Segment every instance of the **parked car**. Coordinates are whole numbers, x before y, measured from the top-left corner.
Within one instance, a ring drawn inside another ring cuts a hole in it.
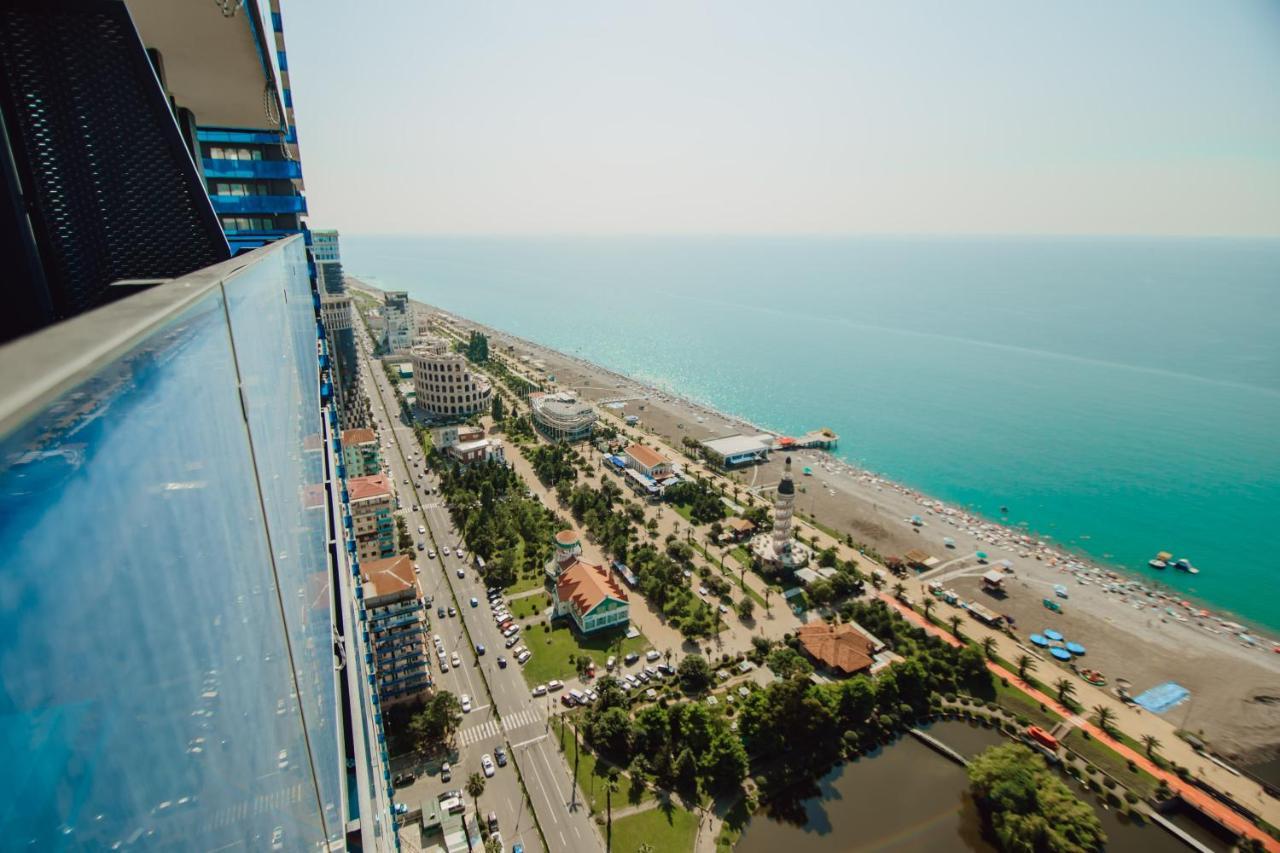
[[[542,684],[535,686],[532,690],[532,695],[535,697],[539,697],[545,695],[548,691],[547,685]]]
[[[492,759],[487,755],[482,755],[481,761],[483,773],[487,777],[493,777],[496,773]]]
[[[501,767],[506,766],[507,762],[507,755],[505,749],[501,746],[499,746],[494,749],[494,758],[498,766]]]
[[[416,779],[416,775],[411,772],[404,772],[393,777],[393,786],[396,788],[401,788],[412,784]]]
[[[506,668],[508,663],[505,656],[498,656],[497,661],[499,668]]]
[[[531,657],[531,652],[527,650],[521,652],[516,655],[516,659],[518,663],[522,665],[526,663]]]
[[[451,779],[451,766],[448,762],[444,762],[441,767],[441,781],[448,783]]]
[[[624,663],[627,665],[631,665],[639,660],[639,654],[634,652],[627,654],[624,658]]]
[[[478,598],[474,596],[470,598],[470,604],[473,608],[478,607]]]
[[[518,636],[507,637],[504,644],[506,648],[510,648],[515,645],[520,641]]]
[[[273,829],[271,840],[271,849],[274,851],[283,850],[284,848],[283,840],[284,834],[284,829],[280,826],[278,826]]]
[[[496,812],[490,811],[487,818],[488,828],[490,835],[497,833],[499,824]]]
[[[552,692],[560,690],[564,687],[563,681],[553,679],[547,683],[547,689]]]
[[[662,656],[657,650],[651,649],[646,654],[646,661],[652,662],[657,660]]]
[[[454,606],[448,606],[448,613],[451,618],[457,615],[457,612]]]
[[[424,535],[426,534],[426,530],[425,526],[421,525],[419,525],[418,530],[419,535]]]
[[[519,627],[516,625],[511,625],[503,631],[503,635],[508,638],[512,637],[519,632]]]
[[[612,671],[616,664],[616,656],[608,656],[606,663],[606,670]]]

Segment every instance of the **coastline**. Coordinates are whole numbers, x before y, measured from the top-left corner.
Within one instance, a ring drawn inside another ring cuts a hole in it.
[[[1244,619],[1222,617],[1175,592],[1156,598],[1159,577],[1108,566],[1029,531],[1011,528],[940,501],[820,450],[794,453],[800,468],[811,466],[814,475],[801,478],[797,508],[843,534],[847,532],[883,554],[900,554],[917,547],[943,563],[924,578],[942,574],[946,587],[1015,618],[1021,634],[1053,627],[1090,649],[1085,664],[1132,683],[1133,694],[1172,680],[1191,690],[1191,699],[1162,715],[1180,728],[1201,732],[1217,752],[1245,764],[1263,763],[1280,756],[1280,656],[1271,652],[1275,631],[1245,624],[1258,643],[1250,646],[1220,622],[1243,623]],[[416,307],[445,314],[461,325],[488,333],[494,341],[545,361],[559,386],[573,388],[590,401],[635,398],[609,407],[619,415],[637,414],[641,428],[677,449],[684,434],[699,439],[741,432],[775,432],[705,403],[422,302],[414,300]],[[980,590],[979,577],[987,568],[971,556],[984,549],[993,564],[1006,558],[1015,564],[1008,598],[990,601]],[[753,490],[764,499],[780,475],[781,456],[734,474],[743,491]],[[1060,600],[1064,613],[1054,615],[1042,607],[1042,598]],[[919,598],[924,581],[908,580],[908,593]],[[352,285],[367,292],[381,290],[352,276]],[[1056,599],[1054,584],[1068,585],[1068,599]],[[1045,656],[1040,677],[1048,679],[1052,660]],[[922,526],[911,524],[913,514],[922,517]],[[1134,642],[1142,643],[1142,654],[1134,654]],[[954,548],[946,547],[944,538],[954,539]],[[1215,615],[1200,618],[1201,609]]]

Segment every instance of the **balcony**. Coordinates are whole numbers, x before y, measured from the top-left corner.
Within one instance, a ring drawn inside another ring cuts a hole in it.
[[[294,179],[302,177],[301,166],[298,161],[284,160],[260,160],[203,158],[202,164],[205,177],[209,179]]]
[[[294,195],[248,195],[244,196],[222,195],[211,195],[210,199],[216,212],[220,214],[274,214],[307,213],[305,197]]]
[[[9,699],[5,725],[6,760],[22,770],[21,805],[0,821],[7,836],[35,849],[104,849],[142,837],[148,849],[242,846],[282,825],[298,848],[328,849],[345,838],[343,718],[332,651],[333,623],[324,598],[301,594],[329,583],[329,492],[328,503],[298,501],[297,496],[328,485],[325,455],[305,452],[324,432],[314,306],[302,239],[292,237],[236,259],[160,285],[9,344],[0,351],[0,541],[7,543],[0,567],[13,594],[0,601],[0,688]],[[288,781],[313,793],[296,802],[281,800],[280,750],[288,751]]]

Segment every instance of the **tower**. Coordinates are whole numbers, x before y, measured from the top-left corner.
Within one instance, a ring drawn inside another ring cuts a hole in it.
[[[791,459],[788,455],[785,460],[782,478],[778,485],[774,508],[774,523],[772,539],[774,558],[780,561],[791,552],[792,545],[791,528],[794,509],[795,489],[791,471]]]

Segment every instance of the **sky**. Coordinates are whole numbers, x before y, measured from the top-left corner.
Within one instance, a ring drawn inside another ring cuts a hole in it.
[[[899,2],[711,0],[704,2],[552,2],[284,0],[285,32],[312,227],[336,227],[347,233],[500,234],[1093,234],[1280,235],[1280,2],[1129,0],[1122,2]]]

